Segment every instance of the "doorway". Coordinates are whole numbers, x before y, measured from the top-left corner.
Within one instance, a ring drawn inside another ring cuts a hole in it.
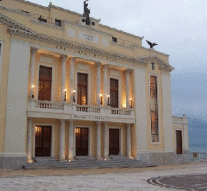
[[[51,156],[51,137],[52,127],[50,126],[37,126],[39,127],[35,127],[35,157],[47,157]]]
[[[177,149],[176,147],[176,153],[178,154],[182,154],[182,131],[180,130],[176,130],[176,145]]]
[[[109,129],[109,155],[118,155],[120,152],[120,141],[119,134],[120,132],[119,131],[121,130],[117,129]]]
[[[76,156],[88,156],[88,152],[89,146],[88,148],[89,142],[88,144],[89,136],[89,128],[83,128],[77,127],[75,128],[76,138]]]

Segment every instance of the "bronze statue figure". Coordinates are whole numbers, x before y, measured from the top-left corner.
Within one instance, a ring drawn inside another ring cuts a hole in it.
[[[85,0],[84,3],[84,10],[83,17],[84,17],[87,19],[83,21],[86,22],[87,25],[90,25],[90,19],[89,15],[90,13],[90,9],[88,9],[88,5],[87,1],[89,0]]]
[[[150,46],[150,48],[154,49],[153,48],[154,46],[159,45],[155,43],[151,43],[151,42],[146,40],[147,42]]]

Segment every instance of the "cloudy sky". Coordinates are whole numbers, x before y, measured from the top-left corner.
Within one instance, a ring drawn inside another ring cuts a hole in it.
[[[148,47],[145,39],[159,44],[155,49],[170,55],[170,63],[175,69],[172,73],[172,101],[173,115],[183,115],[184,113],[188,116],[195,116],[201,118],[207,119],[207,44],[207,0],[201,0],[134,0],[89,0],[88,4],[91,11],[91,16],[98,19],[101,18],[101,23],[139,36],[144,36],[143,46]],[[46,6],[51,2],[54,5],[68,9],[83,14],[83,0],[29,0],[32,2]]]

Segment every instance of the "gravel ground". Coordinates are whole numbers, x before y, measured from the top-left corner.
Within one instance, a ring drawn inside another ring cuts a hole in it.
[[[200,173],[200,177],[207,172],[207,163],[194,163],[192,164],[183,165],[167,166],[162,166],[147,168],[135,168],[131,169],[127,168],[113,169],[95,169],[73,170],[60,170],[56,169],[50,170],[0,170],[0,191],[20,191],[24,190],[37,191],[61,191],[74,190],[87,191],[110,190],[123,190],[150,191],[175,190],[177,189],[163,188],[147,183],[147,179],[152,177],[176,175],[185,175],[189,174],[192,175]]]

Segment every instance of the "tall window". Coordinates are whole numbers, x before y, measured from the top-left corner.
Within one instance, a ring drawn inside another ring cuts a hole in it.
[[[52,78],[52,68],[50,67],[40,66],[39,71],[39,87],[38,96],[38,100],[45,100],[50,101],[51,99],[51,94]]]
[[[150,100],[151,116],[151,128],[152,142],[159,142],[158,129],[158,114],[157,97],[157,77],[154,76],[150,76]]]
[[[118,108],[118,103],[119,105],[118,100],[118,80],[116,79],[110,78],[110,103],[111,107]]]
[[[88,99],[88,95],[87,97],[88,93],[87,94],[88,90],[88,74],[82,73],[78,73],[77,78],[78,85],[77,92],[77,104],[82,105],[87,105],[88,101],[87,101]]]

